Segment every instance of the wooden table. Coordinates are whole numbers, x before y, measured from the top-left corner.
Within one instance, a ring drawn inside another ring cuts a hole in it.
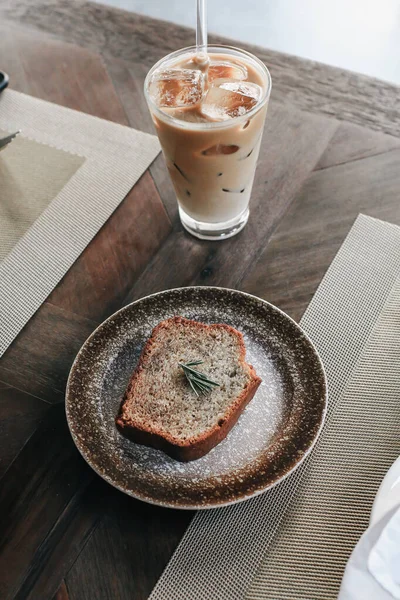
[[[392,85],[311,62],[260,49],[249,48],[267,63],[273,76],[273,91],[253,194],[250,222],[240,235],[223,243],[201,242],[183,232],[178,219],[175,198],[161,156],[154,162],[0,361],[0,479],[0,599],[67,600],[146,599],[192,517],[191,513],[162,509],[135,501],[109,486],[92,472],[74,447],[66,425],[63,402],[65,384],[73,358],[90,332],[107,316],[126,303],[154,291],[191,284],[227,286],[245,290],[273,302],[296,319],[300,318],[359,211],[400,224],[400,114],[399,89]],[[153,130],[142,93],[143,78],[151,65],[165,53],[193,43],[193,31],[97,5],[66,0],[2,0],[0,4],[0,67],[9,73],[12,88],[100,117],[148,131]]]

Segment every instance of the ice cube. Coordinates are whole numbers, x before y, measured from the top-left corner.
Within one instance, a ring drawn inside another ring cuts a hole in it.
[[[201,112],[208,117],[214,120],[226,120],[244,115],[256,106],[262,94],[262,88],[258,85],[254,83],[246,81],[240,81],[225,79],[220,79],[215,81],[213,86],[211,86],[201,106]]]
[[[228,61],[211,61],[208,70],[208,79],[209,83],[213,82],[217,79],[226,78],[238,80],[245,80],[248,75],[246,67],[243,65],[232,63]]]
[[[192,108],[193,107],[182,107],[178,108],[170,107],[164,107],[163,112],[177,119],[189,122],[208,122],[208,119],[197,111],[196,107]]]
[[[156,71],[152,77],[149,86],[149,94],[157,106],[162,107],[179,107],[192,106],[196,104],[201,100],[204,90],[204,78],[202,72],[198,70],[180,69],[168,69],[161,71]]]

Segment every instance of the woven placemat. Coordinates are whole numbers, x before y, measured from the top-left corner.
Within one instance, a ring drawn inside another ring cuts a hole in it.
[[[82,165],[86,161],[84,157],[39,143],[25,137],[21,133],[0,155],[0,262],[4,259],[36,220]],[[8,133],[0,130],[0,138]]]
[[[4,241],[0,245],[3,259],[0,264],[0,357],[44,301],[158,154],[160,145],[154,136],[28,96],[11,90],[4,90],[0,96],[0,129],[7,132],[22,130],[20,136],[0,154],[1,173],[4,186],[0,185],[1,200],[9,222],[0,222],[0,235]],[[54,197],[48,198],[49,188],[53,189]],[[17,200],[29,196],[30,203]],[[40,160],[40,154],[45,164],[45,169]],[[66,176],[64,181],[61,175],[62,170]],[[7,234],[1,232],[7,226]]]
[[[150,597],[151,600],[241,600],[245,599],[310,600],[336,598],[346,561],[356,541],[368,523],[369,512],[380,481],[400,450],[399,422],[400,412],[399,355],[400,313],[400,227],[360,215],[334,260],[300,323],[314,342],[325,364],[329,386],[329,409],[324,431],[311,456],[294,474],[271,491],[244,503],[221,509],[197,513]]]

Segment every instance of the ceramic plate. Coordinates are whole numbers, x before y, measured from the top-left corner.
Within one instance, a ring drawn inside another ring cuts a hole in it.
[[[191,509],[213,508],[247,499],[270,488],[287,476],[302,462],[316,440],[322,426],[326,410],[327,394],[325,372],[315,348],[300,327],[283,312],[261,299],[233,290],[208,287],[192,287],[172,290],[149,296],[125,307],[105,321],[88,339],[78,354],[72,367],[67,387],[66,402],[67,419],[75,444],[91,467],[108,482],[127,494],[147,502],[169,507]],[[246,358],[263,380],[255,396],[225,440],[201,459],[187,463],[177,462],[161,451],[138,445],[128,440],[117,431],[114,421],[123,394],[142,349],[152,330],[159,322],[176,314],[206,323],[227,323],[243,333],[247,350]]]

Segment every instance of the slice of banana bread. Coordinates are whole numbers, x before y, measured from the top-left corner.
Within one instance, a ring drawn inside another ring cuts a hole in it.
[[[143,350],[137,367],[130,381],[122,401],[116,424],[120,431],[135,442],[160,449],[179,461],[195,460],[204,455],[224,439],[254,395],[261,381],[252,366],[245,363],[245,347],[242,334],[231,326],[220,324],[208,325],[181,317],[175,317],[161,322],[153,331]],[[195,369],[203,373],[211,380],[219,384],[203,395],[197,396],[191,387],[180,364],[193,361],[203,361]]]

